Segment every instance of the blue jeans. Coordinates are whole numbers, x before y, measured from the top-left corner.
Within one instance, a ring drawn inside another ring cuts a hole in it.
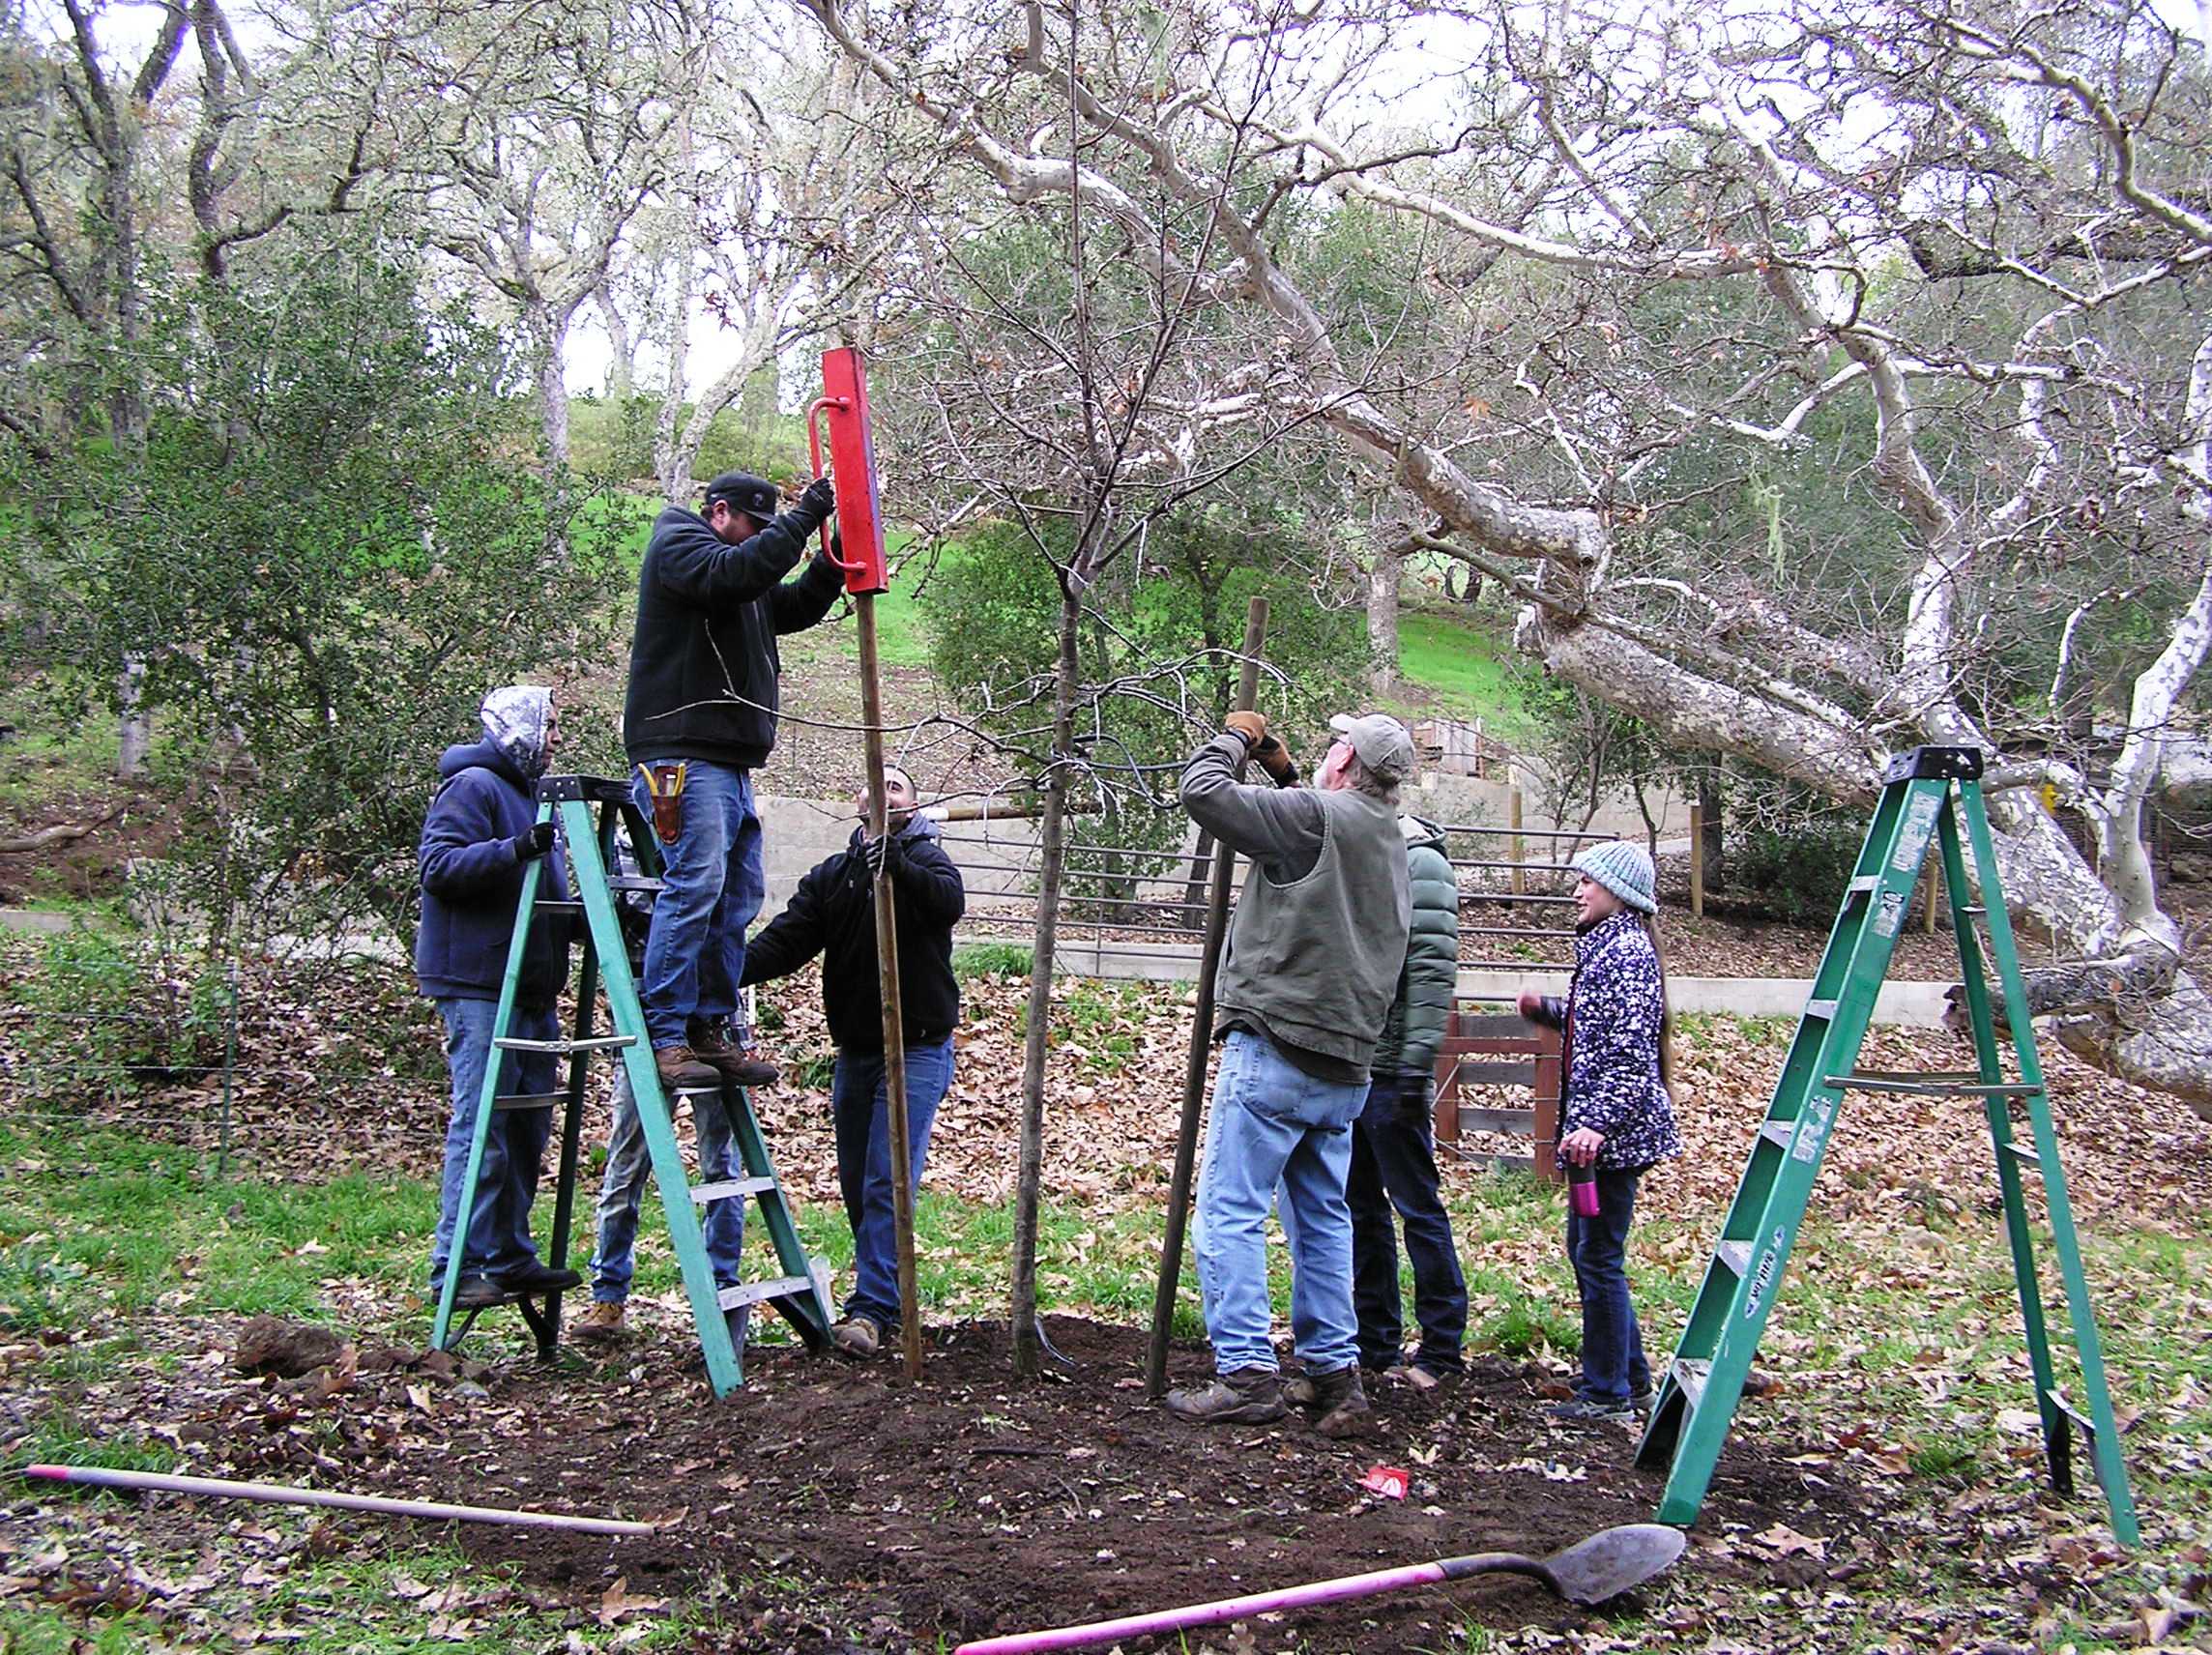
[[[1351,1288],[1351,1225],[1344,1192],[1351,1152],[1351,1126],[1367,1097],[1368,1083],[1339,1084],[1313,1079],[1295,1067],[1265,1038],[1237,1030],[1225,1042],[1213,1089],[1197,1202],[1195,1252],[1206,1321],[1218,1372],[1279,1368],[1272,1341],[1266,1253],[1266,1220],[1278,1183],[1283,1189],[1293,1259],[1292,1325],[1295,1351],[1309,1373],[1351,1367],[1357,1359],[1356,1329]]]
[[[864,1316],[883,1327],[894,1325],[901,1317],[884,1056],[839,1052],[834,1067],[832,1098],[840,1189],[855,1240],[855,1286],[842,1310],[845,1317]],[[934,1119],[952,1077],[955,1057],[949,1036],[939,1043],[907,1047],[905,1057],[911,1190],[918,1189]]]
[[[763,904],[762,834],[749,772],[691,757],[682,797],[680,833],[674,844],[660,844],[663,885],[653,909],[639,994],[654,1048],[689,1043],[691,1022],[723,1019],[737,1011],[746,932]],[[633,799],[649,823],[653,818],[653,802],[642,776],[632,775]]]
[[[597,1244],[591,1266],[593,1300],[619,1304],[627,1298],[634,1268],[634,1246],[644,1190],[653,1174],[650,1152],[626,1071],[618,1067],[610,1141],[595,1220]],[[726,1197],[707,1204],[703,1224],[706,1248],[716,1285],[725,1288],[739,1282],[746,1197]],[[738,1176],[728,1115],[716,1101],[695,1099],[692,1118],[702,1181],[717,1181]]]
[[[1596,1177],[1601,1211],[1587,1220],[1569,1210],[1566,1235],[1568,1256],[1576,1273],[1583,1311],[1582,1378],[1578,1390],[1592,1402],[1625,1405],[1632,1394],[1649,1390],[1651,1378],[1625,1273],[1624,1259],[1640,1171],[1598,1170]]]
[[[538,1258],[530,1232],[530,1211],[552,1121],[552,1110],[495,1111],[486,1137],[462,1253],[464,1271],[498,1271],[534,1263]],[[446,1028],[445,1047],[451,1079],[451,1110],[445,1147],[440,1213],[431,1255],[431,1283],[442,1286],[450,1255],[466,1167],[490,1055],[497,1002],[487,1000],[440,997],[435,1002]],[[552,1053],[504,1053],[497,1091],[503,1094],[553,1091],[557,1060]],[[534,1012],[514,1009],[509,1036],[549,1041],[560,1036],[556,1009]]]
[[[1360,1360],[1369,1367],[1386,1368],[1400,1356],[1403,1325],[1393,1208],[1404,1224],[1406,1252],[1413,1269],[1415,1314],[1421,1336],[1414,1361],[1437,1372],[1459,1367],[1468,1308],[1464,1277],[1441,1192],[1432,1141],[1433,1124],[1423,1077],[1377,1076],[1354,1130],[1346,1193],[1351,1213],[1353,1283]]]

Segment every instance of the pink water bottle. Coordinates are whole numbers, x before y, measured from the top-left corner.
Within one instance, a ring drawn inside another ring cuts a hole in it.
[[[1601,1209],[1596,1177],[1595,1161],[1588,1163],[1570,1163],[1568,1169],[1570,1207],[1574,1214],[1586,1219],[1597,1217]]]

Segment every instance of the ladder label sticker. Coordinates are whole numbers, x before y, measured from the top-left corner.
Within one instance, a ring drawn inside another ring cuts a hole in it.
[[[1901,926],[1906,907],[1906,894],[1897,890],[1884,890],[1880,896],[1878,912],[1875,920],[1875,933],[1883,938],[1894,938]]]
[[[1791,1159],[1810,1164],[1818,1158],[1835,1119],[1839,1099],[1835,1094],[1816,1089],[1808,1095],[1790,1151]]]
[[[1746,1321],[1756,1317],[1777,1271],[1777,1263],[1786,1238],[1784,1230],[1778,1226],[1763,1253],[1747,1290],[1744,1314]]]
[[[1908,807],[1900,830],[1899,841],[1891,858],[1891,868],[1901,872],[1916,869],[1923,857],[1942,802],[1941,795],[1927,793],[1916,798]]]

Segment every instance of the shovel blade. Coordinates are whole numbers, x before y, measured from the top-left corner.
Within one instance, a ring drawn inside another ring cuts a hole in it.
[[[1583,1605],[1597,1605],[1644,1583],[1672,1565],[1686,1548],[1686,1535],[1679,1529],[1654,1523],[1615,1526],[1588,1537],[1544,1560],[1562,1596]]]

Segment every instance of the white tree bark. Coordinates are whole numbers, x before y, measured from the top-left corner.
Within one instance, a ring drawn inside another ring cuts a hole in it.
[[[2178,545],[2177,517],[2195,526],[2172,640],[2134,684],[2123,749],[2101,790],[2060,759],[2038,761],[2098,823],[2102,854],[2091,867],[2026,789],[1992,794],[2004,899],[2073,957],[2039,989],[2068,1042],[2118,1073],[2212,1106],[2212,1008],[2185,972],[2139,839],[2140,807],[2212,634],[2212,559],[2205,544],[2207,353],[2199,350],[2183,419],[2148,416],[2172,392],[2144,353],[2097,328],[2212,260],[2212,218],[2161,183],[2212,165],[2196,51],[2146,19],[2137,32],[2066,6],[1984,33],[1964,9],[1931,20],[1900,5],[1841,27],[1810,0],[1777,0],[1761,28],[1738,32],[1721,15],[1675,18],[1662,52],[1629,27],[1501,5],[1468,19],[1481,42],[1466,79],[1473,113],[1456,137],[1348,132],[1369,65],[1426,26],[1415,6],[1292,34],[1171,7],[1158,20],[1165,71],[1119,84],[1109,57],[1080,58],[1031,6],[1021,41],[962,58],[962,36],[876,38],[830,0],[806,0],[836,44],[1018,210],[1081,211],[1124,228],[1148,280],[1266,314],[1268,399],[1293,402],[1440,522],[1436,541],[1523,599],[1518,640],[1553,672],[1687,745],[1733,754],[1848,803],[1872,798],[1887,753],[1926,741],[2003,752],[2011,706],[1987,686],[1992,619],[2052,568],[2069,580],[2105,515],[2131,512],[2121,544]],[[1702,577],[1646,578],[1649,537],[1621,532],[1669,503],[1643,497],[1693,437],[1789,453],[1844,419],[1871,421],[1871,473],[1894,517],[1861,532],[1909,548],[1892,584],[1847,633]],[[1303,195],[1417,226],[1428,261],[1410,279],[1455,292],[1510,272],[1520,284],[1464,320],[1472,340],[1394,373],[1348,356],[1343,321],[1287,261],[1276,203]],[[1628,303],[1709,285],[1725,312],[1693,354],[1637,356]],[[1952,319],[1971,312],[1983,279],[1994,308],[2039,300],[2008,358]],[[1481,430],[1438,410],[1458,363],[1483,363]],[[1004,80],[1007,62],[1047,89],[1048,125]],[[1149,195],[1178,204],[1175,236],[1141,236]],[[1541,317],[1516,334],[1520,305],[1555,305],[1572,340],[1550,341]],[[1941,155],[1870,134],[1964,131]],[[1992,396],[2018,392],[2019,417],[1988,415]],[[1797,73],[1815,55],[1834,72],[1817,86]],[[1485,357],[1484,331],[1522,342]],[[1932,29],[1950,55],[1917,49]],[[1498,466],[1500,435],[1521,470]]]
[[[1400,589],[1406,558],[1404,550],[1394,547],[1380,547],[1375,551],[1368,569],[1366,612],[1368,645],[1374,660],[1373,682],[1378,696],[1389,696],[1396,690],[1399,654]]]

